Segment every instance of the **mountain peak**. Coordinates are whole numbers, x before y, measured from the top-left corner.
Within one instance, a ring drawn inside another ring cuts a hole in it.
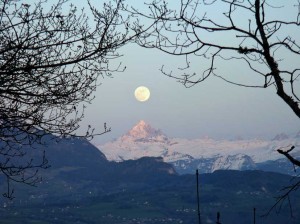
[[[140,120],[133,128],[133,129],[137,128],[144,129],[148,127],[149,129],[149,127],[152,128],[150,125],[143,120]]]
[[[161,130],[153,128],[150,124],[146,123],[144,120],[140,120],[135,126],[124,135],[122,137],[123,140],[131,139],[135,141],[158,141],[167,140],[167,138],[163,133]]]

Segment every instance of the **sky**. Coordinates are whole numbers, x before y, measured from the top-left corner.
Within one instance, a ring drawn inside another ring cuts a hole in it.
[[[92,143],[101,144],[116,139],[127,132],[140,120],[144,120],[153,127],[160,129],[169,137],[193,138],[210,137],[216,139],[233,139],[237,137],[250,138],[260,138],[269,139],[279,133],[294,134],[300,130],[300,120],[276,94],[275,88],[271,87],[266,89],[244,88],[228,84],[215,77],[211,77],[206,81],[191,88],[186,88],[174,79],[164,76],[159,70],[163,64],[168,69],[176,71],[176,68],[184,65],[184,58],[167,55],[155,49],[145,49],[133,44],[130,44],[119,50],[124,56],[118,60],[127,68],[123,73],[114,73],[112,78],[106,77],[101,80],[101,84],[95,93],[96,98],[88,105],[82,125],[83,129],[89,123],[100,133],[103,129],[103,123],[112,128],[111,132],[94,138]],[[135,99],[134,94],[135,89],[140,86],[147,86],[152,94],[147,102],[140,102]],[[244,69],[239,63],[232,67],[228,66],[231,75],[241,79],[252,74],[244,74]],[[201,58],[192,57],[191,69],[197,71],[202,65]]]

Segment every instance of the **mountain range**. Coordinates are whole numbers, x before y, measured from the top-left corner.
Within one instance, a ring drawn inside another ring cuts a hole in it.
[[[120,162],[108,161],[103,153],[86,140],[79,138],[57,138],[52,136],[43,140],[44,144],[31,147],[26,146],[27,156],[35,161],[39,160],[45,149],[50,168],[38,172],[43,178],[36,188],[20,184],[13,185],[15,192],[15,199],[11,201],[0,196],[0,219],[3,224],[15,223],[36,224],[68,224],[72,223],[85,224],[136,224],[170,224],[179,223],[186,224],[197,223],[196,182],[195,174],[179,175],[171,163],[165,163],[161,157],[144,157],[134,160],[125,160]],[[281,204],[281,211],[278,215],[273,213],[266,217],[262,217],[275,203],[274,197],[283,193],[280,189],[300,180],[297,178],[293,178],[288,175],[254,170],[246,171],[218,170],[211,173],[199,175],[201,219],[205,223],[215,223],[217,212],[221,212],[222,223],[238,224],[243,223],[252,223],[253,207],[257,209],[257,222],[265,224],[298,223],[300,207],[298,202],[299,192],[292,192],[290,199],[294,218],[290,217],[290,207],[288,203]],[[148,142],[156,142],[156,134],[148,139],[146,135],[135,132],[141,136],[139,143]],[[155,132],[159,136],[159,141],[164,143],[168,140],[162,132]],[[1,193],[6,191],[6,182],[1,179],[0,184]],[[123,136],[124,141],[132,137],[132,133],[128,136]]]
[[[108,142],[102,145],[97,145],[100,151],[105,154],[106,158],[111,161],[121,162],[122,161],[139,159],[145,156],[150,157],[162,157],[164,161],[173,165],[175,169],[179,174],[194,173],[197,168],[200,173],[210,173],[219,170],[257,170],[271,171],[289,174],[294,174],[294,168],[287,159],[277,152],[277,149],[282,148],[288,149],[293,145],[296,147],[292,154],[295,158],[300,157],[300,132],[293,136],[289,136],[285,134],[279,134],[270,140],[254,139],[246,140],[242,139],[230,140],[216,140],[208,137],[196,139],[170,138],[160,130],[154,128],[149,124],[141,120],[130,130],[125,134],[112,142]]]

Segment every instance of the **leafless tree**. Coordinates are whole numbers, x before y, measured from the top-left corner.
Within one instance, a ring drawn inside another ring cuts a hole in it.
[[[140,15],[149,19],[158,21],[151,31],[140,36],[138,44],[147,48],[156,48],[172,55],[182,55],[187,57],[186,64],[189,68],[189,56],[198,56],[202,71],[190,74],[177,75],[162,68],[163,73],[172,77],[183,83],[186,87],[190,87],[205,80],[211,76],[215,76],[229,83],[240,86],[262,88],[275,87],[278,95],[293,111],[300,119],[300,109],[299,104],[300,100],[297,80],[300,74],[300,68],[294,59],[300,56],[300,47],[298,31],[300,23],[299,1],[281,1],[282,5],[273,5],[275,2],[263,0],[180,0],[179,10],[173,9],[168,1],[156,0],[147,4],[151,12],[146,14],[132,8],[128,9],[136,15]],[[229,65],[244,64],[244,70],[240,73],[248,73],[251,77],[258,75],[258,83],[253,84],[240,82],[240,79],[235,80],[229,76],[221,68],[225,61]],[[290,14],[286,14],[285,7],[289,6]],[[280,18],[280,13],[284,15]]]
[[[293,211],[291,203],[290,196],[293,192],[299,190],[300,186],[300,184],[299,175],[295,175],[295,177],[291,179],[291,184],[281,189],[280,194],[280,195],[276,197],[276,202],[269,210],[266,214],[267,215],[269,214],[275,209],[279,212],[284,204],[285,201],[287,201],[290,209],[291,216],[293,217]],[[286,150],[282,148],[277,150],[277,152],[283,155],[293,164],[296,173],[296,167],[299,168],[300,166],[300,161],[296,159],[291,155],[290,154],[295,148],[295,146],[291,146],[288,150]]]
[[[217,77],[231,84],[244,87],[263,88],[274,88],[277,94],[292,111],[300,118],[300,98],[299,85],[300,67],[298,62],[300,58],[300,0],[290,1],[253,0],[186,0],[174,1],[154,0],[146,3],[148,10],[143,12],[132,7],[126,7],[130,12],[145,19],[157,21],[150,32],[145,33],[139,37],[138,44],[146,48],[155,48],[171,55],[184,56],[186,66],[175,71],[168,70],[162,66],[161,71],[166,75],[176,79],[186,87],[190,87],[202,82],[213,76]],[[295,166],[299,166],[300,161],[290,155],[291,150],[285,151],[279,150],[277,151],[288,158]],[[196,73],[190,72],[191,60],[195,61],[198,57],[197,64],[199,69]],[[243,65],[243,71],[239,71],[239,76],[234,75],[232,71],[237,66]],[[245,82],[246,74],[255,82]],[[299,187],[299,183],[291,187],[289,193]]]
[[[20,182],[34,186],[39,180],[36,175],[37,168],[47,168],[47,161],[44,154],[40,161],[26,160],[20,160],[26,153],[25,147],[43,143],[43,136],[50,134],[57,137],[79,136],[76,132],[84,115],[84,110],[94,97],[93,93],[100,83],[99,78],[110,76],[112,72],[123,71],[121,64],[115,62],[113,67],[110,62],[122,56],[116,51],[121,47],[135,38],[142,31],[133,30],[130,26],[132,18],[127,14],[121,12],[122,0],[115,0],[109,3],[104,3],[100,12],[87,1],[87,10],[78,8],[73,4],[69,4],[67,0],[59,0],[53,5],[46,0],[40,0],[28,2],[8,0],[0,0],[0,152],[0,172],[6,177],[8,185],[8,191],[5,196],[11,198],[13,192],[9,187],[11,181]],[[92,127],[88,125],[86,133],[82,137],[90,138],[98,134],[100,135],[111,130],[104,125],[104,132],[95,134]],[[86,16],[89,10],[90,17]]]

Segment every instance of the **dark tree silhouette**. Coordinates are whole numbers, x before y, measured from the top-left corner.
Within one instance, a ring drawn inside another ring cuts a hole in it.
[[[300,1],[282,1],[256,0],[182,0],[178,3],[161,0],[154,0],[146,4],[149,10],[145,13],[132,7],[127,7],[128,11],[137,16],[156,22],[150,31],[140,36],[137,43],[146,48],[155,48],[171,55],[184,56],[186,66],[175,71],[168,71],[163,65],[161,69],[162,73],[179,81],[186,87],[191,87],[206,80],[211,76],[217,77],[231,84],[243,87],[264,88],[274,88],[277,94],[292,111],[300,118],[300,99],[299,85],[300,67],[298,62],[300,58]],[[295,166],[299,166],[300,161],[290,155],[291,151],[277,151],[288,158]],[[195,61],[198,57],[198,72],[190,73],[190,66],[191,60]],[[242,78],[231,74],[236,65],[243,66],[243,71],[240,71]],[[295,191],[299,186],[299,182],[289,188]],[[246,73],[253,82],[246,83],[245,78]],[[179,72],[184,74],[175,74]]]
[[[158,21],[152,30],[140,36],[138,44],[147,48],[156,48],[169,54],[187,56],[186,63],[188,69],[190,64],[188,56],[197,56],[201,64],[200,71],[191,74],[185,73],[181,76],[167,71],[162,67],[163,73],[178,80],[188,87],[204,81],[212,75],[225,81],[238,86],[261,88],[275,87],[278,95],[293,111],[300,119],[300,109],[299,104],[300,100],[297,82],[300,74],[300,68],[294,59],[300,56],[300,41],[295,31],[300,26],[299,2],[291,2],[281,1],[282,5],[273,5],[273,1],[261,0],[238,1],[234,0],[181,0],[179,10],[173,9],[168,2],[158,0],[148,4],[151,13],[144,14],[133,8],[127,9],[134,14]],[[222,68],[224,61],[230,65],[244,64],[243,73],[247,73],[252,76],[257,75],[261,80],[254,84],[243,83],[240,79],[235,80],[226,74]],[[289,16],[284,10],[287,5],[293,10]],[[279,17],[280,12],[284,17]]]
[[[289,206],[290,210],[291,217],[293,217],[293,212],[290,196],[293,192],[299,190],[300,186],[300,184],[299,175],[297,175],[291,180],[291,184],[281,189],[280,194],[280,195],[276,197],[276,202],[269,210],[266,214],[267,215],[271,213],[274,209],[277,209],[278,213],[280,211],[285,201],[287,201]],[[300,161],[291,156],[290,153],[291,152],[294,150],[295,146],[291,146],[290,149],[286,150],[282,149],[282,148],[277,150],[277,152],[285,156],[294,166],[295,171],[296,171],[296,167],[300,168]]]
[[[45,0],[32,1],[26,5],[23,1],[0,0],[0,115],[0,172],[6,177],[8,185],[8,192],[4,195],[12,199],[12,192],[9,186],[11,181],[20,182],[34,186],[39,180],[36,175],[37,168],[47,168],[47,161],[45,155],[38,161],[23,161],[19,159],[27,153],[23,146],[31,146],[42,143],[43,136],[49,134],[62,137],[79,136],[76,132],[84,115],[84,108],[94,98],[93,93],[99,84],[99,77],[111,76],[111,72],[124,70],[119,63],[111,68],[110,61],[120,57],[118,49],[135,38],[140,31],[132,30],[129,24],[131,19],[129,15],[121,15],[122,0],[117,0],[103,5],[100,12],[87,1],[91,19],[87,15],[85,9],[79,9],[73,4],[67,5],[68,0],[59,0],[53,5]],[[96,134],[90,125],[85,133],[82,137],[90,138],[97,134],[100,135],[111,130],[104,125],[104,131]]]

